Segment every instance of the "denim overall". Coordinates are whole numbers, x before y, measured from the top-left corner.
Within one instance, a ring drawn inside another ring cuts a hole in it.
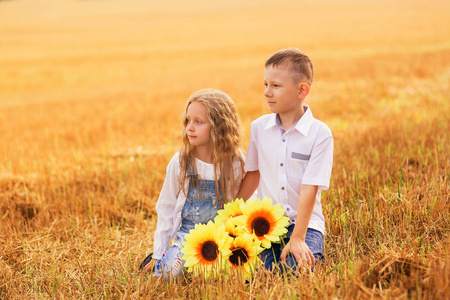
[[[214,219],[217,214],[217,210],[223,208],[223,203],[219,199],[216,204],[216,194],[215,181],[198,179],[199,188],[197,188],[197,175],[193,172],[188,172],[188,178],[189,184],[186,201],[181,212],[181,216],[182,220],[180,228],[177,234],[177,240],[173,242],[169,249],[163,255],[163,257],[156,262],[155,267],[154,276],[163,276],[164,279],[168,280],[171,278],[175,279],[182,274],[185,261],[181,259],[183,255],[180,251],[182,248],[182,244],[185,240],[185,235],[199,223],[205,224],[209,221]],[[222,198],[222,193],[219,185],[219,190],[220,198]],[[199,190],[201,191],[201,199],[198,190]]]

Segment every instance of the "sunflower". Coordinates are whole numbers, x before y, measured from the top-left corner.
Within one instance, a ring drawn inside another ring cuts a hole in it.
[[[256,268],[257,263],[258,259],[258,254],[264,249],[260,247],[261,243],[259,239],[248,233],[244,233],[241,235],[236,237],[233,241],[230,248],[231,254],[228,258],[229,266],[231,266],[235,274],[241,272],[244,278],[248,280],[253,274]]]
[[[240,207],[244,202],[244,200],[242,199],[235,199],[235,200],[229,203],[225,204],[223,209],[219,210],[218,211],[218,215],[216,216],[214,221],[217,223],[217,222],[221,221],[225,222],[225,220],[231,217],[236,217],[242,215],[242,211]]]
[[[256,198],[248,200],[247,202],[241,204],[242,216],[237,217],[237,221],[243,225],[245,231],[249,233],[254,233],[261,242],[261,243],[264,248],[270,248],[272,242],[280,242],[280,237],[287,233],[287,227],[289,223],[289,218],[285,216],[283,207],[279,204],[273,205],[271,198],[264,197],[262,201]]]
[[[230,248],[232,239],[225,230],[225,225],[221,224],[217,225],[211,221],[206,224],[196,224],[194,229],[192,229],[189,233],[185,235],[186,240],[183,244],[181,251],[184,254],[182,259],[186,261],[185,266],[189,272],[203,270],[207,273],[211,273],[212,269],[222,260],[226,260],[231,253]]]
[[[241,235],[244,231],[243,227],[239,222],[238,224],[236,218],[230,217],[223,221],[222,219],[218,219],[215,223],[219,225],[222,224],[226,225],[225,226],[225,231],[227,232],[230,237],[235,238]]]

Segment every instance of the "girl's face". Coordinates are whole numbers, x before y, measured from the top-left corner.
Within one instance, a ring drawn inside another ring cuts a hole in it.
[[[188,138],[191,145],[195,147],[211,147],[211,143],[210,130],[211,126],[207,116],[207,110],[206,106],[198,102],[192,102],[188,107],[186,117],[187,121],[186,128],[186,134]]]

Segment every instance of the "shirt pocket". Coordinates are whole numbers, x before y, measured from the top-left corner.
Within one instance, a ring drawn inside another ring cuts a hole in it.
[[[301,179],[302,178],[305,171],[310,158],[310,154],[304,154],[295,152],[291,152],[290,158],[289,160],[292,167],[291,170],[291,174],[290,174],[292,177]]]
[[[298,153],[296,152],[292,152],[291,154],[291,158],[298,160],[305,161],[309,161],[310,157],[310,155]]]

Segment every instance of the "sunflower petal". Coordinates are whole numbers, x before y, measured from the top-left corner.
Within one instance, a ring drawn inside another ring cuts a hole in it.
[[[200,259],[202,258],[200,258],[196,256],[193,256],[189,257],[186,261],[184,265],[186,267],[190,267],[195,265],[202,260]]]

